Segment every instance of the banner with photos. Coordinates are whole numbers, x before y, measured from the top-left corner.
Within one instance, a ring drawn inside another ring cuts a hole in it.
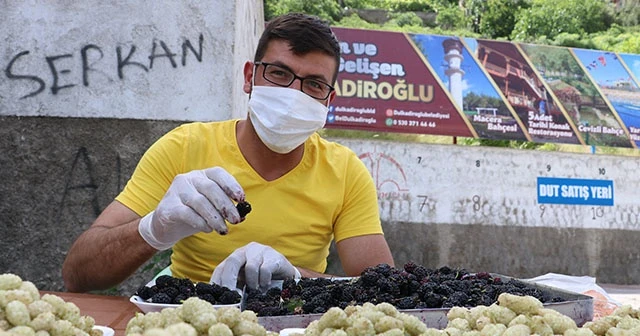
[[[624,54],[594,50],[527,44],[459,37],[344,28],[333,28],[341,44],[341,59],[336,87],[336,99],[330,104],[326,128],[441,135],[479,138],[637,148],[640,143],[640,55]]]

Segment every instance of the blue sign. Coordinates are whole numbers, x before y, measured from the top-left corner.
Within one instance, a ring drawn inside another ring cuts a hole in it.
[[[613,181],[608,180],[561,178],[537,177],[537,199],[539,204],[562,204],[585,205],[614,206],[614,192]]]

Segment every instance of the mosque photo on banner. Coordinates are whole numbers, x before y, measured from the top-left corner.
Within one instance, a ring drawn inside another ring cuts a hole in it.
[[[533,142],[548,142],[572,144],[583,144],[582,140],[576,134],[574,126],[566,116],[561,105],[555,100],[543,81],[529,64],[516,45],[509,42],[495,41],[468,38],[464,40],[469,44],[475,43],[473,50],[479,63],[491,77],[520,119],[524,124]]]
[[[524,126],[511,108],[504,100],[500,92],[479,66],[468,50],[463,41],[456,37],[418,34],[410,34],[411,39],[420,53],[424,56],[443,85],[449,92],[452,100],[468,119],[480,138],[508,140],[530,140],[523,130]]]
[[[560,47],[525,44],[519,45],[541,77],[561,104],[580,134],[586,145],[595,146],[626,147],[633,147],[631,142],[616,114],[609,106],[580,64],[568,48]]]
[[[427,134],[468,137],[477,137],[476,132],[460,110],[453,103],[422,57],[415,49],[407,34],[398,32],[367,30],[335,27],[334,31],[340,42],[341,52],[338,78],[335,85],[336,97],[330,107],[325,127],[383,132]]]
[[[626,64],[622,63],[617,54],[611,52],[573,48],[572,51],[586,69],[593,82],[597,84],[600,90],[608,101],[626,127],[631,139],[633,140],[636,146],[640,145],[640,89],[626,69]]]

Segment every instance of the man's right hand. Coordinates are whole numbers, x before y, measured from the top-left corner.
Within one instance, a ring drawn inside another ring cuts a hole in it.
[[[224,219],[235,225],[243,220],[240,216],[232,200],[239,202],[245,201],[244,191],[234,177],[221,167],[214,167],[202,170],[196,170],[176,176],[163,198],[155,209],[140,220],[138,231],[147,243],[158,250],[165,250],[171,247],[181,239],[199,232],[210,232],[215,231],[223,235],[229,232]]]

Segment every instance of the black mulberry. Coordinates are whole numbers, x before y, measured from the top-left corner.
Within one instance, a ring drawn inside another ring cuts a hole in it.
[[[239,214],[241,218],[244,218],[247,214],[251,212],[252,209],[250,204],[248,202],[244,201],[245,202],[240,202],[236,204],[236,207]]]
[[[161,292],[154,295],[151,299],[152,302],[155,303],[166,304],[170,304],[174,301],[173,300],[170,296],[165,293],[163,293]]]
[[[140,296],[143,300],[147,300],[151,298],[153,295],[157,293],[157,292],[154,287],[141,286],[138,290],[137,289],[136,295]]]
[[[399,309],[414,309],[416,306],[418,301],[417,298],[413,297],[405,297],[400,299],[395,302],[395,306]]]
[[[169,275],[162,275],[158,277],[157,277],[155,281],[155,286],[157,286],[159,290],[160,289],[168,287],[176,287],[177,285],[176,279]]]
[[[374,304],[387,302],[399,309],[445,308],[454,306],[473,307],[481,305],[489,306],[495,302],[499,294],[505,292],[513,294],[534,296],[543,303],[559,299],[523,282],[510,280],[507,284],[485,272],[471,274],[462,268],[452,268],[444,266],[434,270],[411,263],[402,268],[396,268],[383,264],[365,269],[357,280],[331,280],[327,278],[303,278],[298,281],[289,279],[284,282],[279,294],[277,289],[273,289],[266,293],[248,290],[244,293],[246,301],[245,307],[261,316],[278,314],[289,315],[307,313],[318,314],[326,311],[331,307],[339,307],[343,309],[349,305],[369,302]]]
[[[195,285],[195,290],[196,294],[200,296],[203,295],[207,294],[214,295],[214,289],[212,285],[208,283],[207,283],[200,282]]]
[[[219,298],[219,302],[223,304],[232,304],[240,302],[241,298],[240,294],[234,290],[226,290]]]
[[[156,278],[156,283],[153,287],[142,286],[135,293],[148,302],[166,304],[178,304],[190,297],[196,296],[215,305],[226,304],[235,304],[240,303],[242,297],[238,293],[227,288],[218,285],[199,282],[195,283],[187,278],[176,278],[168,275],[164,275]],[[230,294],[227,294],[224,298],[220,298],[223,292],[234,292]]]

